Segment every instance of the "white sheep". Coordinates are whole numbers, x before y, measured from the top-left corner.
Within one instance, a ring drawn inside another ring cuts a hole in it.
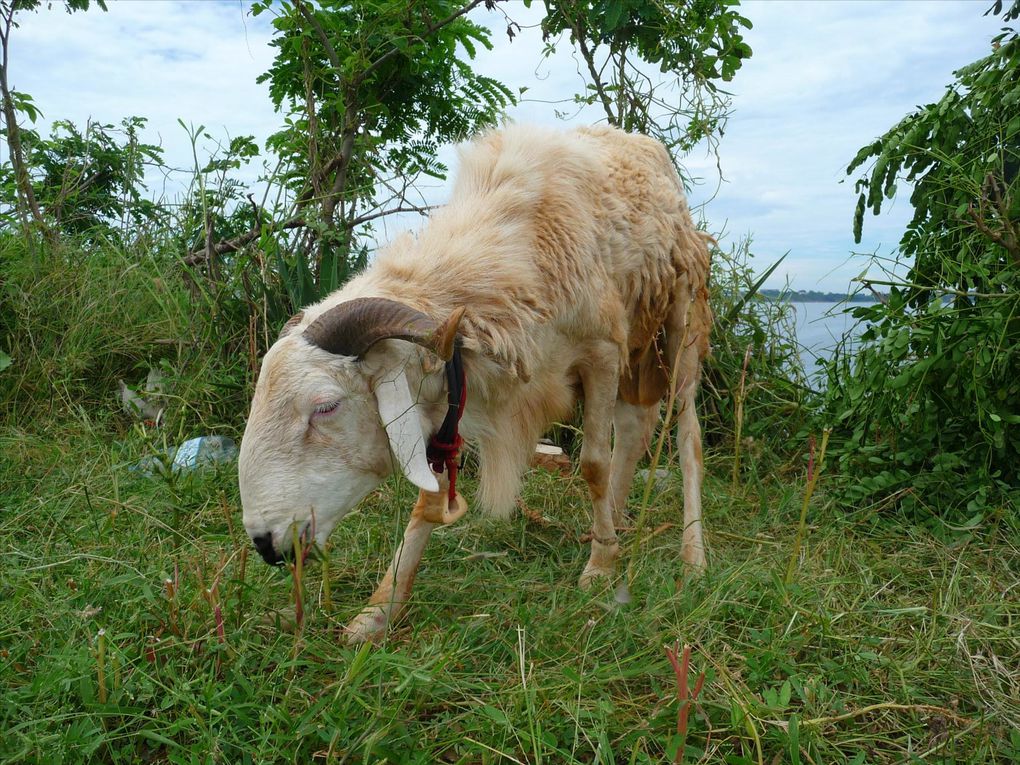
[[[432,528],[458,514],[445,506],[446,475],[436,475],[426,461],[425,445],[448,413],[446,366],[455,344],[460,348],[468,393],[460,429],[479,456],[479,487],[475,501],[494,516],[509,515],[536,442],[551,423],[568,416],[577,397],[583,398],[583,443],[579,463],[594,505],[591,554],[579,583],[612,576],[618,553],[616,526],[622,518],[637,462],[645,452],[671,378],[675,380],[679,409],[677,438],[684,482],[683,560],[698,570],[706,565],[701,520],[702,454],[694,397],[713,319],[708,304],[709,237],[694,227],[679,180],[665,149],[654,140],[601,126],[563,133],[537,127],[513,126],[486,134],[463,149],[451,199],[416,237],[401,236],[343,288],[292,318],[264,358],[240,452],[239,479],[245,526],[267,562],[279,563],[299,533],[302,542],[322,545],[337,522],[396,468],[422,490],[394,563],[366,608],[348,628],[352,640],[377,638],[408,599],[414,575]]]

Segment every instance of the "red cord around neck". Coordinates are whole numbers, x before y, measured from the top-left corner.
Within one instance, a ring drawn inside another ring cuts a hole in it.
[[[446,364],[446,372],[448,388],[448,412],[438,432],[430,439],[426,452],[427,461],[436,473],[441,474],[446,470],[449,480],[449,488],[448,495],[451,502],[455,498],[459,453],[464,441],[459,433],[459,423],[465,407],[467,391],[466,380],[459,347],[455,347],[453,357]]]

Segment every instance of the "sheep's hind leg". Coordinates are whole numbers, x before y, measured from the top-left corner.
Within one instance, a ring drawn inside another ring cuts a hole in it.
[[[677,448],[680,455],[683,478],[684,508],[684,525],[681,552],[681,558],[696,571],[702,571],[706,566],[705,546],[703,537],[701,500],[703,475],[703,464],[701,430],[695,407],[696,390],[700,362],[692,348],[685,350],[684,366],[685,382],[679,396],[680,413],[678,417]]]
[[[640,406],[616,400],[613,423],[614,429],[614,441],[610,473],[610,489],[613,502],[613,519],[615,527],[620,528],[627,520],[626,509],[627,501],[632,485],[637,464],[641,457],[647,450],[659,413],[658,401],[654,406]]]
[[[611,430],[613,409],[617,397],[619,353],[617,348],[607,343],[590,356],[588,365],[579,371],[584,392],[583,437],[580,465],[582,475],[588,483],[593,506],[591,555],[579,579],[580,587],[589,587],[597,577],[613,577],[619,550],[613,516],[613,500],[610,490]]]

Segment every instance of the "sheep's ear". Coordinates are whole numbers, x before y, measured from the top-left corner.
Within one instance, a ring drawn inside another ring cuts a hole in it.
[[[375,392],[380,416],[388,436],[392,454],[404,475],[418,487],[430,492],[439,492],[439,485],[426,460],[426,435],[423,431],[419,414],[410,393],[409,385],[405,373],[401,370],[385,377],[376,385]]]

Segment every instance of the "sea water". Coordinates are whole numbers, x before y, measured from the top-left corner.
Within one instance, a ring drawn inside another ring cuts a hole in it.
[[[851,308],[862,304],[856,303],[851,305],[844,303],[792,301],[796,317],[795,326],[798,342],[801,348],[801,358],[807,375],[815,383],[819,382],[818,358],[827,359],[844,334],[849,333],[853,339],[863,331],[863,325],[859,324],[847,311]]]

